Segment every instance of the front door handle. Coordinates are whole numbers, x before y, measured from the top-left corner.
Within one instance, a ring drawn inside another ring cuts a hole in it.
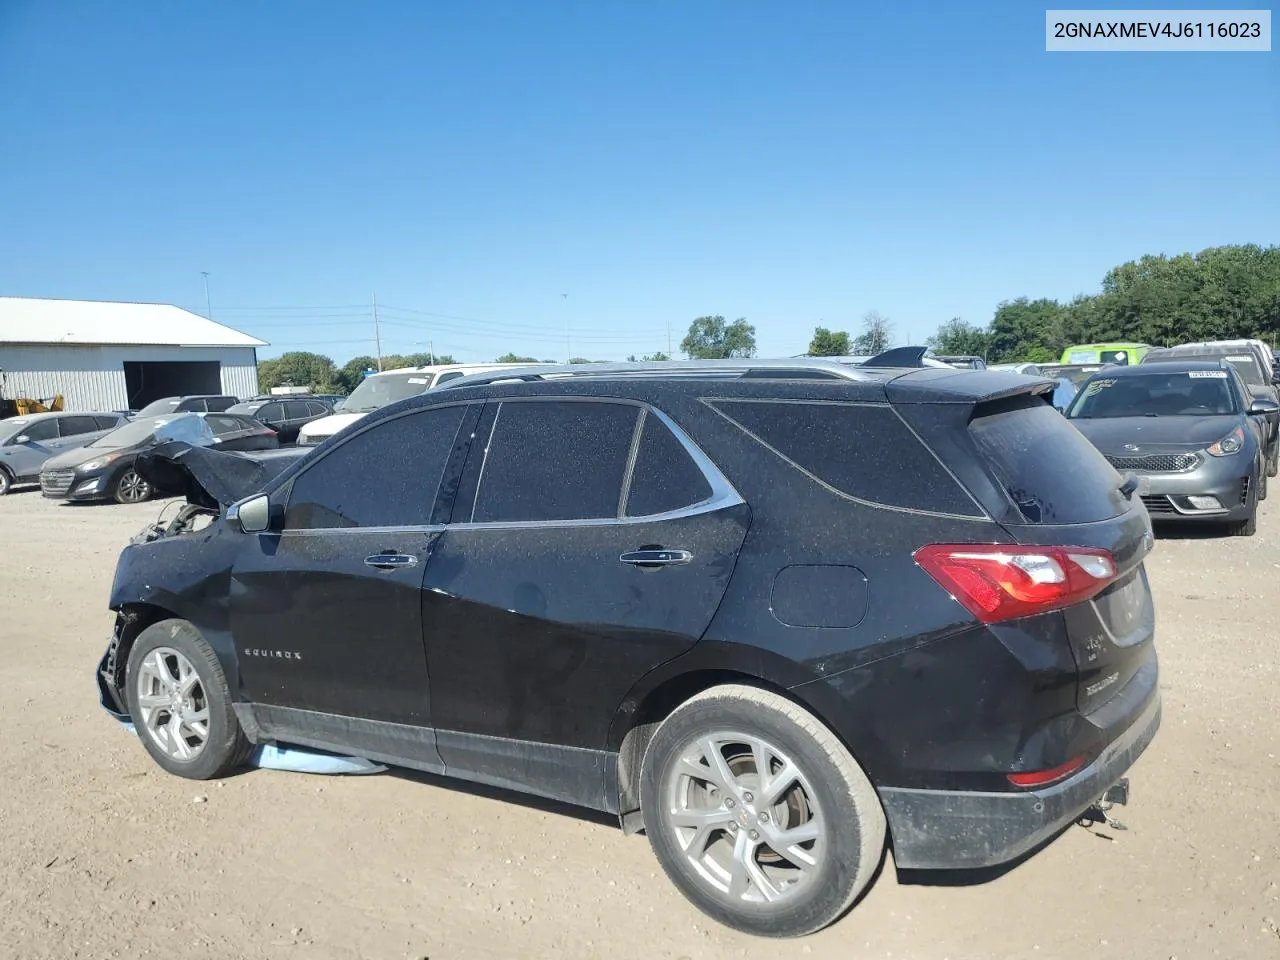
[[[637,550],[622,554],[619,558],[621,562],[643,567],[658,566],[689,563],[693,556],[691,552],[681,549],[649,548]]]
[[[369,566],[383,570],[390,570],[416,566],[419,561],[417,556],[387,552],[386,553],[376,554],[365,558],[364,563]]]

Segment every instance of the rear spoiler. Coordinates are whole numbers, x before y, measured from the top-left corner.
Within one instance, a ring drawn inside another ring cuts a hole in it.
[[[904,346],[883,351],[864,362],[862,366],[873,367],[904,368],[923,368],[927,365],[922,361],[929,348],[922,346]]]
[[[887,399],[892,403],[960,403],[972,405],[1005,400],[1022,396],[1039,398],[1048,401],[1057,386],[1056,380],[1007,371],[986,369],[928,368],[905,371],[885,384]]]

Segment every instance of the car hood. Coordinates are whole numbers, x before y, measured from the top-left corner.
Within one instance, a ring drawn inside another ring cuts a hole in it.
[[[323,417],[305,424],[301,429],[301,434],[305,436],[331,436],[347,426],[368,415],[365,411],[357,413],[339,413]]]
[[[296,448],[284,448],[246,453],[219,450],[190,444],[184,441],[167,441],[139,455],[135,465],[137,472],[160,492],[185,496],[188,502],[211,508],[229,505],[263,490],[268,483],[309,451]]]
[[[118,455],[131,456],[137,452],[138,447],[106,448],[93,448],[85,446],[60,453],[46,460],[41,470],[73,469],[83,464],[102,457]]]
[[[1176,450],[1203,449],[1230,433],[1241,422],[1237,415],[1201,416],[1090,418],[1070,419],[1071,423],[1103,453],[1122,456],[1137,453]]]

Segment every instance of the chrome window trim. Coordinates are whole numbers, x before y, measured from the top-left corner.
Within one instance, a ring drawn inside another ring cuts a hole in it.
[[[559,520],[473,521],[450,524],[449,529],[468,530],[494,529],[499,530],[557,527],[587,527],[647,524],[697,516],[740,505],[746,502],[714,463],[678,425],[664,412],[648,403],[627,398],[542,396],[534,397],[502,398],[498,403],[560,402],[565,401],[619,404],[640,407],[642,415],[638,420],[642,425],[645,415],[653,414],[669,429],[706,479],[711,489],[711,496],[681,508],[657,514]],[[629,482],[634,469],[634,460],[630,460],[623,485],[629,490]],[[478,498],[480,485],[477,481],[476,493]]]

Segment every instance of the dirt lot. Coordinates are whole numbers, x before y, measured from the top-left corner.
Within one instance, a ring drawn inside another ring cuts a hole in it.
[[[901,882],[890,863],[867,898],[847,919],[815,937],[784,943],[742,937],[705,921],[664,880],[643,838],[624,838],[614,825],[569,811],[507,802],[496,793],[450,787],[423,777],[385,775],[342,779],[259,771],[204,785],[168,776],[97,706],[92,674],[112,622],[105,605],[117,551],[161,505],[56,507],[32,491],[0,498],[0,539],[6,560],[0,590],[0,957],[385,958],[561,957],[674,958],[752,957],[875,958],[1235,958],[1280,957],[1280,723],[1276,620],[1280,566],[1280,512],[1270,503],[1254,539],[1160,539],[1149,565],[1157,596],[1165,707],[1163,731],[1132,772],[1133,803],[1118,812],[1128,832],[1072,828],[1032,860],[989,882],[965,885]]]

